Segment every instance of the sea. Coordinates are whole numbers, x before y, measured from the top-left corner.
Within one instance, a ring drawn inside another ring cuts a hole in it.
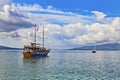
[[[28,58],[24,58],[21,50],[1,50],[0,53],[0,80],[120,80],[120,51],[97,51],[97,53],[93,53],[90,51],[72,50],[51,50],[51,51],[47,57],[42,57]]]

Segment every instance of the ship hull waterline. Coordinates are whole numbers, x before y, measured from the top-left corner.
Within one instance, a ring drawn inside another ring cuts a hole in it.
[[[23,57],[25,58],[38,57],[44,57],[48,56],[48,53],[50,52],[37,52],[33,53],[29,52],[24,52],[23,50]]]

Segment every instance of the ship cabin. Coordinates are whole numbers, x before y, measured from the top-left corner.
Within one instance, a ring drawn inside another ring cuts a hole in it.
[[[46,51],[46,48],[42,47],[40,47],[40,44],[36,43],[38,44],[34,43],[31,43],[31,45],[25,45],[24,47],[24,51],[34,52],[38,51],[36,52]]]
[[[39,45],[41,44],[31,43],[31,45],[25,45],[24,47],[24,51],[30,51],[28,50],[36,51],[40,49],[40,46]]]

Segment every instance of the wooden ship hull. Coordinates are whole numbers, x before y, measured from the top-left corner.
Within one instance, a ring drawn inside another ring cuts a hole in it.
[[[37,52],[29,51],[23,51],[23,54],[24,58],[37,57],[46,57],[50,51],[51,50],[47,50],[45,51],[35,51]]]

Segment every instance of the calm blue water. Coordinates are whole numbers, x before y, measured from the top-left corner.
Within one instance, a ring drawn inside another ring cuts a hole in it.
[[[51,51],[48,57],[42,58],[38,58],[24,59],[21,53],[21,51],[0,51],[0,80],[120,80],[120,51],[99,51],[96,53],[92,53],[89,51],[80,51],[74,50],[76,51],[68,50],[63,51],[58,50],[60,51]]]

